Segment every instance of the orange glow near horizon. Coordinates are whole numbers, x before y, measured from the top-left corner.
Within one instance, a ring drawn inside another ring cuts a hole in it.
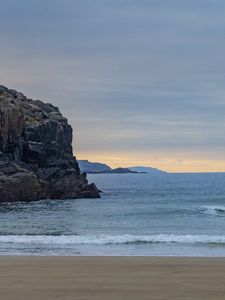
[[[120,167],[142,166],[146,166],[155,168],[169,172],[225,172],[225,160],[211,160],[203,157],[202,159],[196,159],[188,157],[187,158],[177,159],[173,156],[169,156],[165,157],[164,155],[152,156],[148,157],[147,155],[143,155],[140,159],[137,154],[133,154],[119,153],[120,154],[101,153],[77,152],[76,155],[77,159],[87,159],[92,162],[98,162],[105,163],[113,168]]]

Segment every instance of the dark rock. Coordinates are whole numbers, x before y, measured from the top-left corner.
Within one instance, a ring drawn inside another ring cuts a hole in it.
[[[72,128],[68,123],[67,119],[62,116],[58,108],[50,104],[46,104],[38,100],[27,99],[23,94],[0,85],[0,202],[5,201],[27,201],[43,199],[95,198],[99,197],[99,191],[93,183],[89,185],[86,178],[86,174],[81,174],[76,158],[73,157],[72,146]]]

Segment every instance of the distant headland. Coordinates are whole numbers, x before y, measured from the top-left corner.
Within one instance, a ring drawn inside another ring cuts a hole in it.
[[[112,168],[108,165],[103,163],[97,162],[91,162],[87,160],[78,160],[78,163],[81,171],[86,173],[89,174],[119,174],[138,173],[142,173],[159,174],[167,173],[166,172],[155,168],[143,166],[132,166],[127,168],[119,167],[114,169]]]

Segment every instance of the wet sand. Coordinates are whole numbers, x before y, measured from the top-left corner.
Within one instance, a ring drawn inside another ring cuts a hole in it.
[[[54,299],[67,300],[73,300],[75,299],[84,300],[88,299],[93,300],[147,300],[152,299],[157,300],[164,299],[173,300],[177,299],[216,300],[218,299],[225,300],[225,258],[207,258],[149,257],[6,257],[2,256],[0,259],[0,299],[5,300],[50,300]]]

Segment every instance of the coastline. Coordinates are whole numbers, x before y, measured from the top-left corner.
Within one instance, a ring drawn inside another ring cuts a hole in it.
[[[139,299],[143,300],[156,299],[220,299],[224,299],[225,289],[225,258],[213,257],[134,257],[109,257],[61,256],[57,257],[47,256],[0,256],[0,284],[1,298],[5,300],[42,300],[61,299],[65,300],[80,299],[106,300],[123,299]]]

